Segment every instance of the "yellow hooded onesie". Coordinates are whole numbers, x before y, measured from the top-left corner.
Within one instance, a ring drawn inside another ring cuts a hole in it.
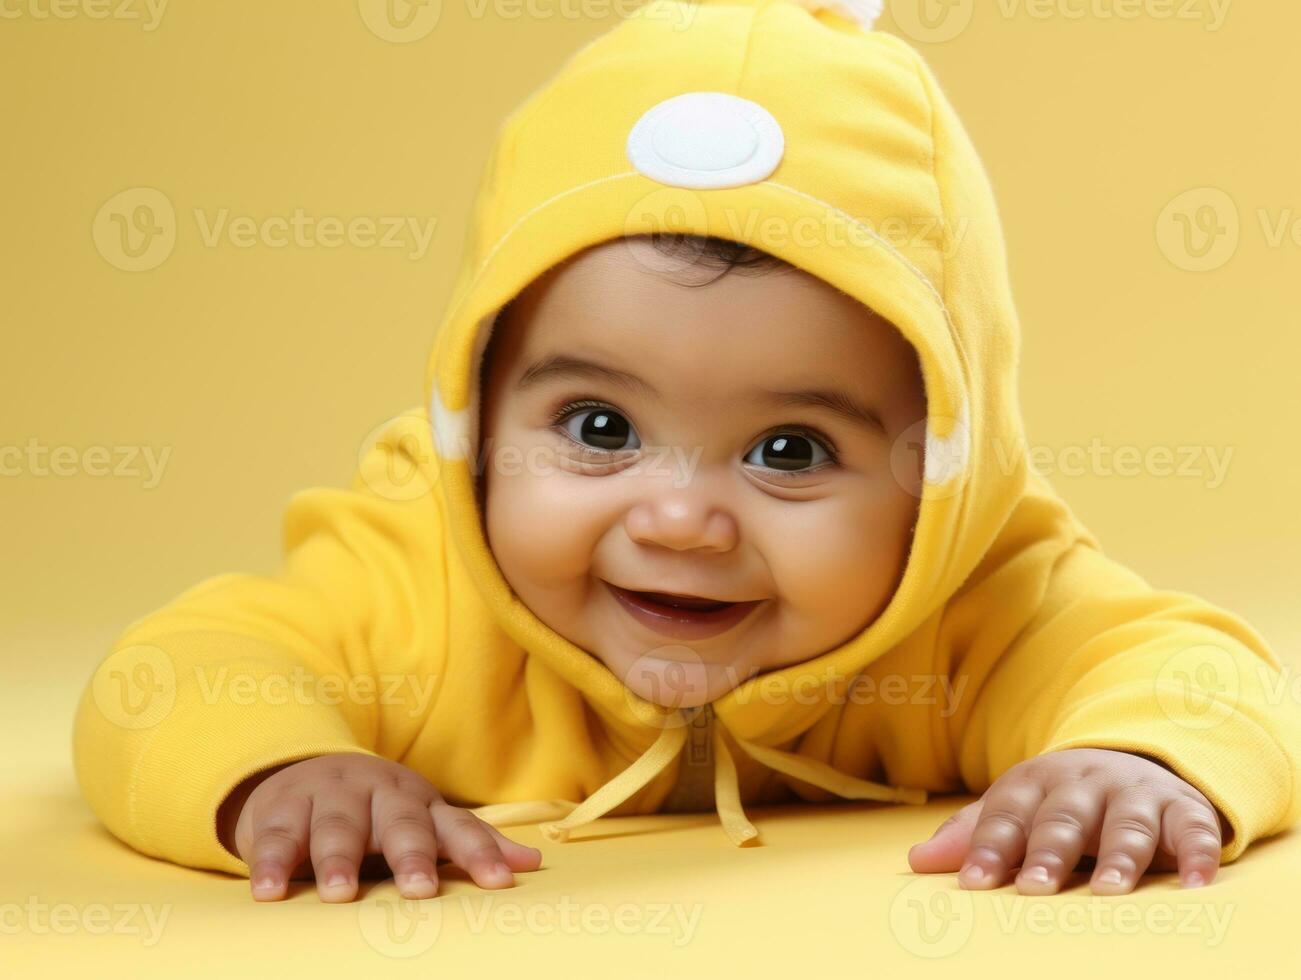
[[[1260,636],[1236,616],[1187,593],[1158,590],[1110,558],[1044,480],[1028,470],[1016,389],[1019,337],[998,217],[984,170],[949,102],[919,55],[900,39],[871,29],[880,5],[872,0],[653,0],[579,51],[501,126],[476,202],[462,270],[427,363],[425,405],[397,417],[362,461],[351,489],[310,489],[292,497],[284,521],[285,562],[277,575],[224,574],[198,584],[127,628],[89,683],[75,719],[75,767],[84,795],[111,832],[140,851],[185,865],[250,873],[217,839],[215,813],[230,789],[260,769],[326,752],[362,752],[394,759],[425,775],[448,798],[501,825],[538,820],[553,841],[603,814],[649,813],[706,800],[735,844],[758,839],[742,804],[842,797],[913,803],[940,791],[981,791],[1013,764],[1053,749],[1088,746],[1147,753],[1200,789],[1232,824],[1222,860],[1298,819],[1299,711],[1280,697],[1284,668]],[[927,395],[924,492],[903,580],[882,616],[849,641],[810,660],[754,677],[700,710],[676,711],[638,699],[602,663],[546,626],[511,591],[486,544],[475,499],[480,360],[496,311],[545,270],[581,249],[616,237],[665,229],[748,241],[838,287],[893,322],[918,351]]]

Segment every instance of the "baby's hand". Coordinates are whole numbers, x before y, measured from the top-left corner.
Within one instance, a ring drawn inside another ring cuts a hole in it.
[[[486,889],[513,885],[513,871],[537,870],[542,852],[511,840],[467,810],[448,804],[425,778],[398,763],[358,753],[327,754],[266,771],[246,780],[224,803],[218,816],[219,835],[229,848],[233,822],[233,850],[250,866],[250,885],[254,900],[273,901],[285,897],[288,877],[314,877],[321,901],[350,902],[357,893],[359,870],[365,854],[382,854],[403,897],[413,899],[434,897],[439,886],[435,864],[441,852]]]
[[[1202,793],[1161,764],[1141,755],[1102,749],[1068,749],[1049,752],[1016,765],[997,779],[979,800],[964,807],[942,824],[930,839],[909,849],[909,863],[916,872],[951,872],[961,866],[959,885],[967,889],[1000,887],[1011,868],[1022,866],[1014,881],[1020,893],[1054,894],[1084,855],[1097,857],[1090,888],[1096,894],[1121,894],[1130,891],[1145,870],[1178,870],[1182,886],[1191,887],[1211,882],[1216,873],[1228,824]]]

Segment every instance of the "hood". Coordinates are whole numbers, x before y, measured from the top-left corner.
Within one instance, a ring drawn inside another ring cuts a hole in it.
[[[829,708],[810,693],[843,684],[938,612],[986,553],[1026,487],[1021,420],[1016,395],[1019,330],[1010,295],[1002,234],[986,174],[954,111],[922,58],[901,39],[872,29],[881,3],[865,0],[826,5],[818,0],[653,0],[577,52],[500,126],[474,205],[463,263],[428,363],[425,382],[439,476],[437,487],[451,539],[503,629],[580,692],[604,720],[650,747],[624,772],[548,832],[555,839],[616,805],[674,761],[687,736],[678,712],[638,699],[602,663],[546,626],[514,595],[488,548],[476,499],[481,357],[497,311],[545,270],[589,246],[623,236],[667,230],[728,238],[754,245],[843,290],[893,323],[918,351],[929,415],[916,440],[925,453],[924,484],[911,550],[898,588],[883,614],[851,640],[810,660],[756,676],[712,703],[711,711],[734,745],[770,766],[845,796],[922,801],[924,792],[871,784],[774,748],[808,730]],[[754,837],[739,810],[726,740],[716,735],[719,809],[734,841]]]

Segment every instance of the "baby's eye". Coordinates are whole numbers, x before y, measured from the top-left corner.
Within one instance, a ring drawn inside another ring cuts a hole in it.
[[[607,407],[574,410],[560,421],[561,426],[572,438],[584,445],[603,451],[616,452],[640,447],[640,440],[631,424],[621,413]]]
[[[768,468],[785,471],[797,471],[811,468],[834,458],[830,452],[817,440],[809,436],[797,433],[777,433],[766,438],[747,454],[743,461]]]

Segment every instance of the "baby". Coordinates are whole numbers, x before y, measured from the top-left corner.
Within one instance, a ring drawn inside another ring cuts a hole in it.
[[[313,877],[321,900],[352,901],[362,874],[392,873],[403,897],[434,897],[444,859],[487,889],[507,886],[542,859],[498,828],[536,820],[551,842],[604,815],[715,809],[732,844],[761,843],[743,805],[844,798],[918,805],[932,792],[980,793],[907,854],[914,872],[958,872],[961,886],[1051,894],[1088,858],[1094,893],[1125,894],[1147,870],[1175,870],[1186,887],[1210,883],[1219,865],[1300,817],[1301,724],[1274,695],[1283,665],[1244,621],[1190,594],[1157,590],[1110,558],[1027,460],[1015,387],[1019,339],[999,225],[984,170],[934,77],[911,47],[872,28],[874,4],[779,0],[655,0],[580,51],[502,126],[476,205],[466,262],[428,363],[426,405],[394,420],[363,457],[351,489],[305,491],[290,502],[278,575],[218,575],[129,626],[94,676],[76,716],[75,765],[85,796],[111,831],[143,853],[249,876],[255,900],[283,899],[291,877]]]

